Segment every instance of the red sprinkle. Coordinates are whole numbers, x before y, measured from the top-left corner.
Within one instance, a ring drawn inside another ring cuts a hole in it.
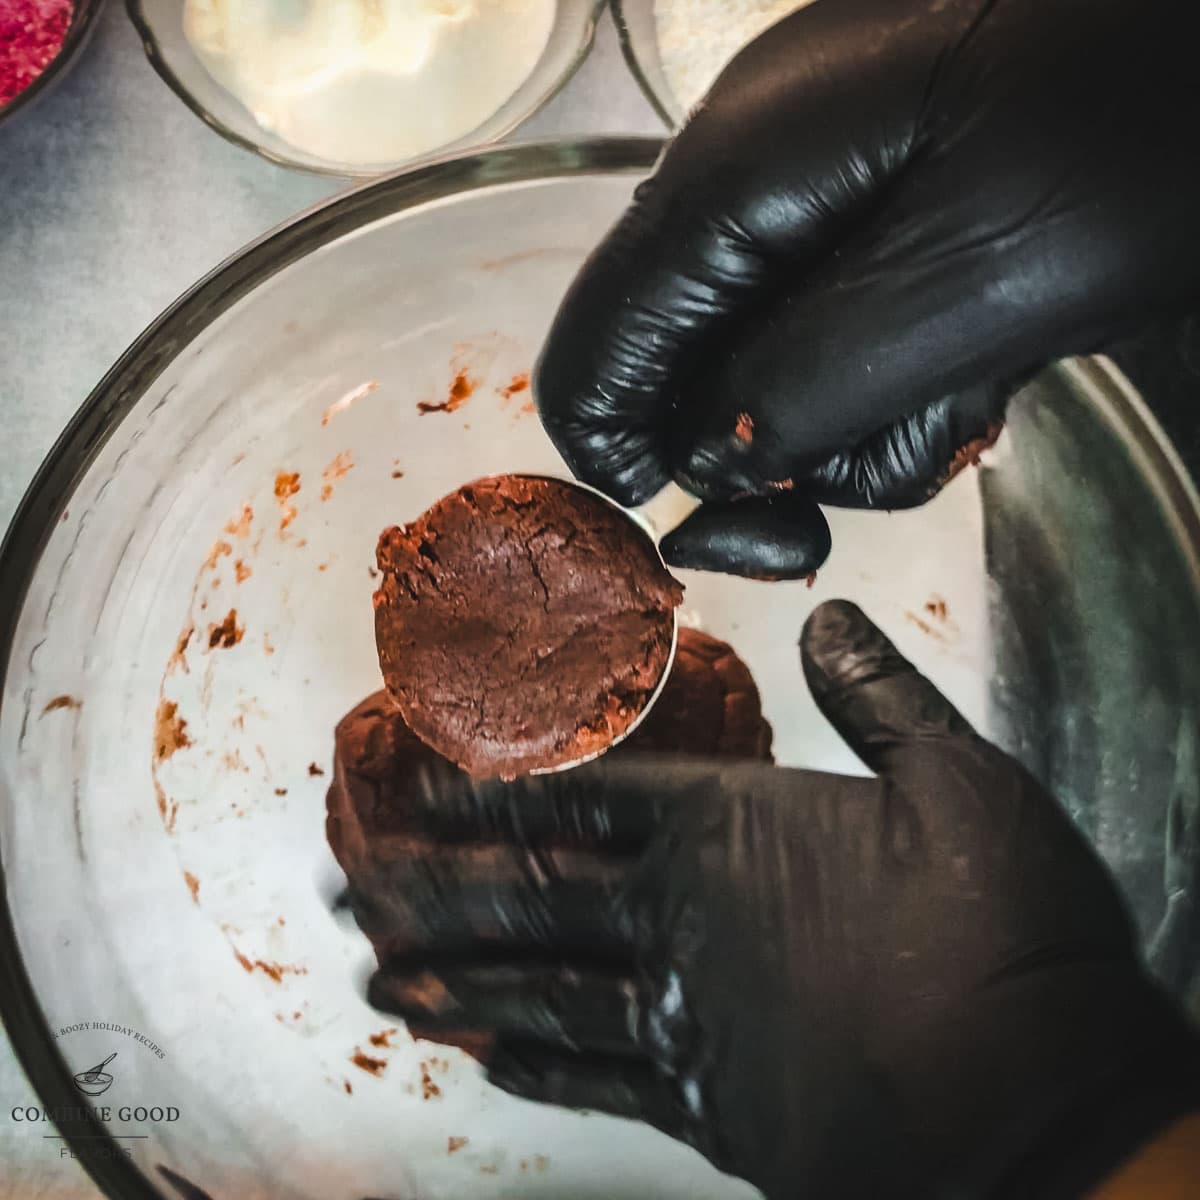
[[[73,0],[0,0],[0,108],[6,105],[35,81],[59,54],[70,26],[74,11]]]

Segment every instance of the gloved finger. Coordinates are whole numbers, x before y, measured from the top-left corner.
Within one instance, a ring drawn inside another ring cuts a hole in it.
[[[899,510],[919,506],[931,498],[967,466],[978,462],[979,455],[996,441],[1002,431],[1005,405],[1017,386],[1007,383],[988,383],[955,397],[947,397],[870,435],[858,445],[842,450],[811,470],[797,475],[796,486],[819,503],[842,507]]]
[[[686,1108],[677,1090],[646,1061],[564,1052],[535,1043],[507,1040],[499,1043],[488,1066],[488,1078],[494,1085],[520,1098],[575,1109],[592,1110],[630,1119],[644,1121],[673,1137],[688,1141],[690,1130]]]
[[[375,1007],[423,1028],[436,1031],[439,1027],[490,1030],[503,1037],[519,1038],[562,1050],[628,1055],[638,1052],[649,1009],[647,997],[629,972],[586,963],[509,961],[497,963],[453,963],[435,968],[387,964],[375,973],[369,984],[368,1001]]]
[[[935,686],[915,669],[856,605],[841,599],[820,604],[806,622],[801,637],[801,662],[808,685],[820,710],[864,763],[879,775],[901,772],[909,755],[922,754],[930,742],[972,736],[972,728]]]
[[[572,770],[525,777],[509,782],[472,780],[463,773],[426,773],[421,780],[421,830],[440,841],[507,844],[522,847],[545,846],[577,846],[615,854],[637,850],[654,834],[660,819],[658,796],[647,780],[629,778],[619,787],[609,786],[600,764],[588,764]]]
[[[1048,345],[1067,353],[1087,345],[1093,331],[1068,325],[1065,317],[1006,299],[997,277],[1001,270],[1018,273],[1040,248],[1023,244],[1001,262],[991,246],[958,248],[902,271],[889,268],[907,209],[898,197],[888,204],[888,225],[864,230],[854,244],[798,280],[699,359],[692,374],[680,385],[670,451],[673,478],[703,498],[715,498],[730,486],[763,494],[768,481],[799,480],[825,461],[951,396],[976,415],[1003,399],[1011,384],[991,382],[1024,379],[1046,361]],[[897,445],[901,456],[926,448]],[[927,223],[938,221],[936,203],[927,212]],[[935,231],[953,245],[953,231]]]
[[[359,928],[391,954],[422,962],[430,955],[467,956],[492,951],[516,953],[546,952],[580,954],[623,961],[631,957],[634,932],[630,898],[627,894],[628,870],[624,862],[614,862],[590,876],[563,878],[550,855],[514,855],[524,860],[474,873],[465,867],[462,855],[432,857],[389,866],[355,891],[351,902]]]
[[[831,549],[831,534],[821,509],[807,496],[782,492],[772,497],[750,497],[731,501],[704,503],[660,541],[660,551],[668,564],[679,568],[721,572],[754,578],[775,580],[804,578],[817,570],[825,561]]]
[[[633,204],[581,270],[558,312],[534,375],[534,394],[545,429],[575,475],[627,504],[642,503],[670,479],[664,440],[672,403],[706,348],[721,342],[731,327],[778,288],[827,254],[868,211],[904,165],[930,80],[919,56],[904,52],[917,33],[888,0],[863,0],[864,20],[871,20],[877,45],[863,53],[887,54],[894,59],[888,117],[882,119],[876,98],[862,94],[864,73],[829,70],[826,54],[835,59],[847,53],[844,24],[816,4],[786,19],[807,31],[799,35],[812,54],[798,65],[789,38],[760,39],[742,52],[667,150],[652,178],[637,189]],[[791,128],[784,154],[777,113],[789,112]]]

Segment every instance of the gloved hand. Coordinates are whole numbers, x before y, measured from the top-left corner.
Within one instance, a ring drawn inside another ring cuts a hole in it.
[[[778,576],[807,574],[829,545],[817,503],[895,508],[921,503],[998,431],[1005,400],[1038,367],[1066,354],[1085,352],[1200,299],[1200,153],[1200,77],[1194,68],[1200,9],[1178,0],[840,0],[814,3],[767,32],[732,62],[573,285],[557,318],[534,378],[541,420],[575,474],[625,503],[642,503],[672,477],[708,503],[663,542],[672,565]]]
[[[802,636],[802,666],[821,709],[878,778],[854,778],[752,765],[611,763],[504,785],[459,783],[430,790],[413,810],[414,834],[437,844],[397,880],[389,920],[411,930],[411,950],[377,972],[369,988],[372,1003],[427,1030],[475,1028],[498,1034],[489,1076],[518,1096],[647,1120],[760,1187],[771,1200],[811,1197],[1074,1197],[1162,1122],[1200,1100],[1200,1052],[1173,1007],[1142,974],[1129,921],[1108,874],[1062,810],[1018,764],[982,739],[854,606],[838,601],[818,608]]]

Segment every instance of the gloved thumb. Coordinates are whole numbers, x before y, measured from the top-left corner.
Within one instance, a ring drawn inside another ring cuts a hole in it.
[[[823,603],[811,614],[801,634],[800,651],[804,676],[820,710],[868,768],[882,775],[903,773],[906,761],[923,757],[930,741],[975,736],[969,724],[931,682],[917,671],[856,605],[842,599]]]

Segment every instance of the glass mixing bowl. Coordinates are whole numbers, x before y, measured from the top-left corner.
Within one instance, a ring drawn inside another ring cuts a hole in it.
[[[656,157],[656,142],[623,140],[496,149],[381,180],[310,211],[225,263],[165,313],[112,369],[61,438],[27,495],[0,554],[0,862],[0,1007],[23,1064],[74,1152],[113,1196],[212,1200],[498,1200],[501,1196],[712,1200],[752,1194],[680,1146],[641,1126],[525,1105],[489,1088],[470,1058],[411,1038],[365,1004],[368,944],[330,905],[341,884],[324,836],[324,798],[336,719],[380,684],[372,625],[373,547],[383,525],[408,519],[464,480],[500,471],[563,472],[530,407],[527,375],[563,288]],[[806,695],[793,646],[807,612],[830,595],[856,599],[986,732],[1014,750],[1062,799],[1117,874],[1163,980],[1182,996],[1193,986],[1186,870],[1197,826],[1196,724],[1200,682],[1188,649],[1200,643],[1200,510],[1194,490],[1139,400],[1102,360],[1054,368],[1018,398],[999,446],[922,510],[894,515],[830,512],[835,551],[813,587],[690,574],[682,619],[730,641],[756,676],[781,763],[861,771]],[[28,1136],[54,1132],[33,1113]]]
[[[295,146],[261,126],[248,109],[210,75],[185,36],[183,26],[183,0],[126,0],[128,13],[140,36],[147,56],[158,74],[195,114],[224,138],[279,165],[327,175],[367,179],[403,166],[403,162],[387,161],[376,164],[346,163],[317,156]],[[558,0],[548,43],[535,67],[508,100],[493,115],[466,136],[435,149],[438,156],[493,143],[506,136],[546,105],[570,79],[591,49],[597,20],[606,0]]]

